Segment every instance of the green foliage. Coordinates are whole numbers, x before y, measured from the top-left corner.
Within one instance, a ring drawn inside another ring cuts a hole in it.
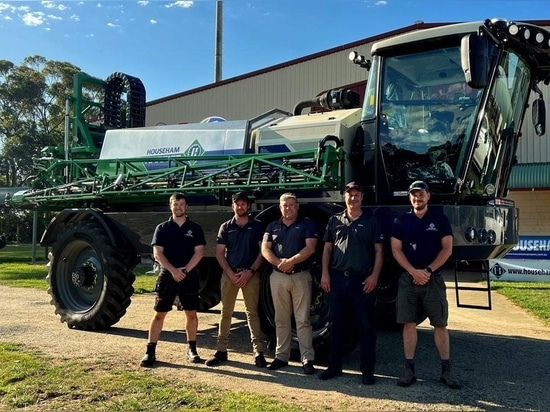
[[[63,141],[65,101],[72,93],[73,75],[81,69],[69,63],[48,60],[41,56],[27,56],[19,66],[5,60],[0,60],[0,166],[1,184],[9,186],[18,186],[33,169],[33,157],[39,156],[42,147],[61,145]]]
[[[82,359],[54,361],[38,353],[25,351],[22,346],[2,342],[0,346],[0,409],[29,409],[42,410],[47,409],[86,410],[172,410],[269,411],[298,410],[295,406],[276,401],[266,396],[249,392],[231,392],[201,384],[190,384],[187,378],[165,380],[144,370],[132,370],[113,367],[111,362],[94,359],[88,360]]]
[[[4,235],[7,242],[12,243],[32,243],[33,212],[29,210],[24,210],[6,209],[0,208],[0,234]],[[52,218],[53,214],[49,212],[43,212],[38,214],[37,229],[37,236],[41,235]]]

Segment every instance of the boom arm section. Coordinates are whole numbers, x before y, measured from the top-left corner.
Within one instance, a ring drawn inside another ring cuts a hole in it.
[[[5,202],[11,206],[23,208],[37,207],[46,210],[60,210],[66,208],[98,206],[117,208],[117,205],[156,203],[175,191],[181,190],[189,197],[210,197],[212,202],[219,201],[224,190],[236,191],[241,190],[253,191],[256,197],[269,197],[284,191],[334,191],[343,187],[343,167],[345,156],[341,146],[319,144],[319,148],[292,152],[268,154],[216,155],[199,157],[183,156],[171,156],[146,159],[149,164],[157,167],[153,170],[144,170],[144,158],[115,160],[109,160],[111,173],[97,174],[93,171],[98,160],[55,160],[40,173],[34,183],[35,188],[17,193]],[[59,184],[57,180],[67,168],[71,176],[81,176],[66,184]]]

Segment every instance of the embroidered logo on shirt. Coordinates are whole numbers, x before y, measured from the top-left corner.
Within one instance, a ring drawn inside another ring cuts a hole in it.
[[[438,231],[438,230],[435,225],[434,223],[430,223],[429,227],[425,230],[428,231]]]
[[[184,236],[189,237],[194,237],[193,234],[193,232],[190,228],[185,234]]]

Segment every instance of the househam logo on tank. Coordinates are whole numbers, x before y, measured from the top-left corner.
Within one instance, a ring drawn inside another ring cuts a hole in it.
[[[179,146],[175,147],[166,147],[150,148],[146,150],[146,155],[148,156],[152,156],[169,155],[181,153],[181,150]]]

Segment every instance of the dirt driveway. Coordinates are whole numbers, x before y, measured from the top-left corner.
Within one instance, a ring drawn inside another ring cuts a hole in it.
[[[0,341],[20,343],[29,348],[38,349],[50,357],[73,359],[92,356],[103,361],[112,362],[113,366],[166,377],[202,382],[225,389],[255,391],[313,410],[495,410],[540,411],[550,410],[549,372],[550,368],[550,329],[498,294],[493,292],[493,311],[456,308],[453,288],[448,291],[451,308],[450,321],[452,356],[456,371],[464,386],[462,390],[451,390],[439,384],[439,366],[430,328],[424,324],[420,326],[417,359],[418,383],[409,388],[400,388],[395,384],[402,367],[401,335],[397,332],[379,331],[378,345],[377,382],[374,386],[362,386],[357,368],[358,354],[354,352],[346,357],[344,376],[330,381],[320,381],[314,376],[304,376],[297,362],[282,371],[261,370],[253,366],[245,320],[242,312],[236,312],[231,342],[230,361],[216,368],[186,363],[184,355],[183,313],[175,312],[168,315],[157,353],[159,365],[152,369],[143,369],[137,366],[145,348],[148,323],[152,314],[153,295],[135,296],[127,313],[119,323],[106,332],[87,332],[68,329],[57,317],[46,293],[37,290],[0,287]],[[204,359],[214,351],[219,306],[207,313],[199,314],[199,352]],[[239,300],[237,307],[240,311],[243,303]]]

